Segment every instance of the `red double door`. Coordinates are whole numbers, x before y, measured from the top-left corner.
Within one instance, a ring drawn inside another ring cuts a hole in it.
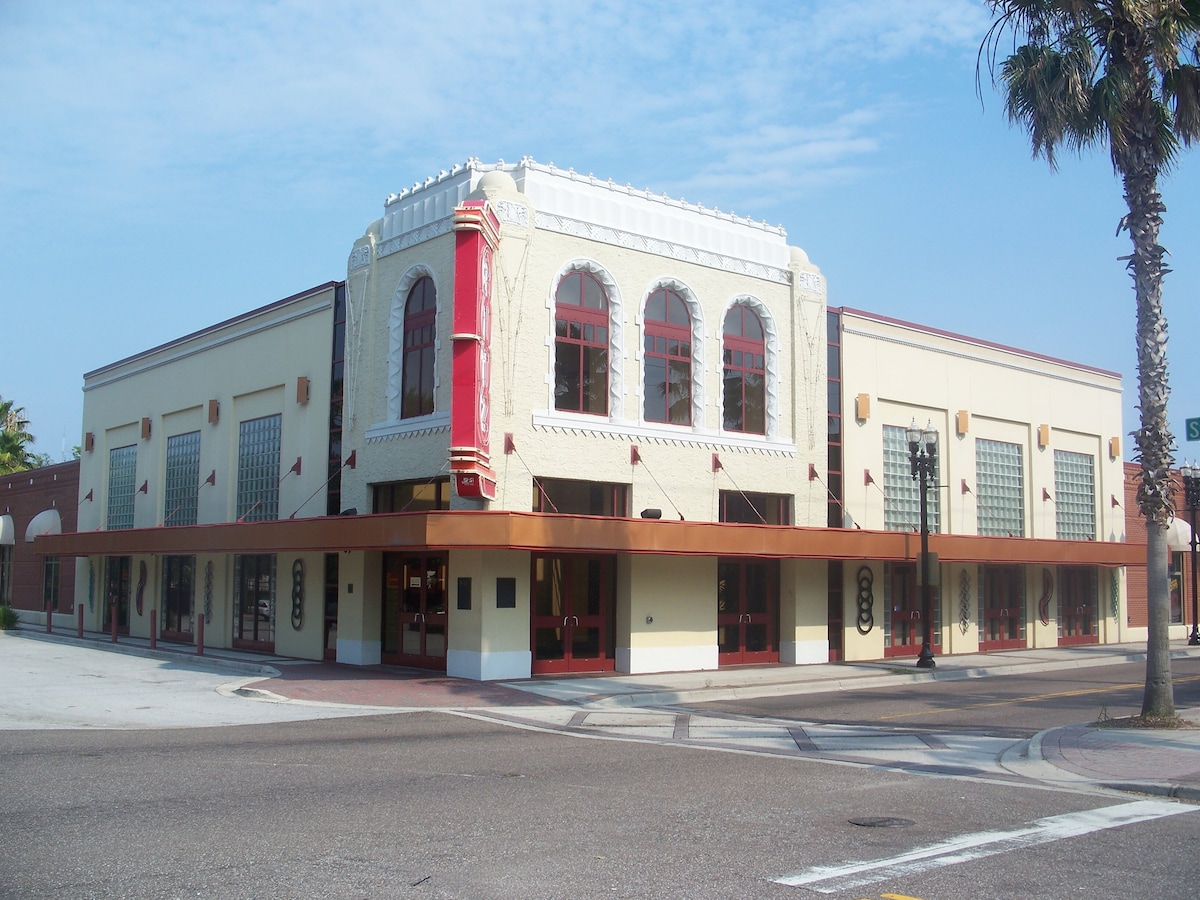
[[[534,556],[532,564],[531,637],[533,674],[612,671],[615,667],[614,639],[616,559],[613,555],[572,555]]]
[[[384,555],[384,591],[381,658],[383,663],[445,671],[447,650],[447,561],[444,555],[408,555],[388,553]]]
[[[717,609],[718,664],[722,666],[778,662],[779,567],[776,560],[718,560]]]

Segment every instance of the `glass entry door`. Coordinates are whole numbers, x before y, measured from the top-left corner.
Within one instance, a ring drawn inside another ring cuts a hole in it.
[[[234,605],[233,644],[234,648],[274,652],[276,556],[265,555],[238,555],[234,557],[234,580],[235,590]]]
[[[1097,601],[1097,581],[1095,569],[1090,567],[1062,567],[1059,571],[1059,645],[1089,644],[1098,642],[1098,632],[1096,619]]]
[[[531,610],[532,672],[536,674],[575,672],[613,671],[615,667],[614,648],[615,575],[616,559],[610,556],[565,555],[561,556],[534,556],[533,561]]]
[[[922,649],[924,637],[923,596],[916,579],[916,565],[912,563],[887,563],[885,567],[885,657],[917,656]],[[936,586],[932,590],[931,604],[933,613],[932,634],[932,651],[940,654],[940,598]]]
[[[382,661],[387,664],[410,666],[444,671],[446,667],[448,617],[446,592],[447,562],[445,556],[411,556],[387,552],[384,556],[384,588]]]
[[[1025,648],[1025,618],[1024,571],[1021,566],[983,566],[981,581],[981,630],[979,646],[981,651]]]
[[[723,560],[718,562],[717,611],[718,665],[729,665],[778,662],[778,563],[770,560]]]
[[[130,610],[132,557],[107,557],[105,561],[105,598],[102,630],[106,633],[111,630],[114,612],[116,616],[117,632],[128,635],[130,620]]]

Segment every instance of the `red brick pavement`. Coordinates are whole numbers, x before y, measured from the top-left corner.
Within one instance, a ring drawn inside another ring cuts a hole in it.
[[[335,663],[303,663],[277,666],[281,676],[256,682],[252,686],[290,699],[385,707],[444,707],[459,708],[554,705],[554,701],[529,693],[500,685],[411,670],[340,665]]]
[[[1043,739],[1042,753],[1044,758],[1060,768],[1097,780],[1183,785],[1200,788],[1200,733],[1195,728],[1176,731],[1165,729],[1129,729],[1075,725],[1053,731]]]

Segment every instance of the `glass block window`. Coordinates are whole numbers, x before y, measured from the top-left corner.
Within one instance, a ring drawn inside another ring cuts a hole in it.
[[[981,439],[976,439],[977,516],[978,534],[989,536],[1024,537],[1024,498],[1022,446],[1017,444]]]
[[[198,507],[200,442],[200,431],[168,437],[167,441],[165,479],[164,525],[192,525],[197,523]]]
[[[135,444],[110,450],[108,489],[107,530],[132,529],[134,522],[134,501],[137,448]]]
[[[884,513],[884,529],[891,531],[920,531],[920,508],[919,485],[912,473],[906,427],[884,425],[883,429]],[[927,492],[927,516],[930,533],[940,533],[940,493],[936,485],[930,485]],[[941,455],[939,446],[939,467]]]
[[[279,464],[281,436],[281,414],[240,422],[237,497],[237,521],[273,520],[278,518]]]
[[[1096,536],[1096,515],[1094,458],[1090,455],[1066,451],[1054,450],[1056,527],[1056,534],[1059,539],[1094,540]]]

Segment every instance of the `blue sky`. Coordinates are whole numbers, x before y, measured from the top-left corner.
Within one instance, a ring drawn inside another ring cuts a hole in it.
[[[470,157],[514,161],[524,156],[781,225],[828,278],[829,301],[1123,373],[1126,433],[1137,426],[1133,291],[1121,261],[1129,241],[1114,234],[1124,206],[1106,152],[1062,157],[1057,174],[1030,155],[1026,136],[1009,125],[986,77],[982,102],[975,88],[976,53],[989,19],[978,0],[813,0],[793,2],[437,2],[418,0],[362,6],[303,0],[186,3],[102,0],[0,0],[0,282],[5,285],[0,395],[24,407],[40,451],[58,460],[81,440],[82,373],[317,284],[343,278],[351,244],[382,211],[383,198]],[[1193,153],[1162,184],[1167,210],[1162,240],[1173,256],[1164,299],[1171,330],[1172,425],[1183,456],[1200,456],[1200,443],[1186,443],[1183,419],[1200,415],[1197,293],[1200,289],[1200,159]]]

